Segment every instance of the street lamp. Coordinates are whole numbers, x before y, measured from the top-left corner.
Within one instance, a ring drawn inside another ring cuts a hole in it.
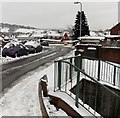
[[[81,32],[82,20],[82,3],[80,2],[74,2],[74,4],[80,4],[80,38],[81,36]]]

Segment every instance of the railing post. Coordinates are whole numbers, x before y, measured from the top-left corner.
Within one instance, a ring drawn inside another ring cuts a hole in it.
[[[83,57],[81,53],[80,60],[80,67],[79,67],[82,71],[82,61]]]
[[[98,81],[100,81],[100,60],[98,60]]]
[[[114,71],[113,80],[113,84],[115,87],[115,81],[116,71],[116,67],[114,65]]]
[[[56,85],[56,77],[57,79],[56,75],[56,71],[58,72],[57,68],[56,70],[57,67],[57,62],[54,62],[54,91],[55,93]]]
[[[81,51],[75,51],[75,55],[77,56],[77,55],[81,54],[81,56],[75,57],[75,66],[81,69],[82,69],[82,53],[79,52]],[[76,68],[75,71],[77,71]]]
[[[73,68],[70,64],[70,71],[69,75],[70,79],[70,82],[72,82],[72,73],[73,69],[72,71]],[[72,65],[72,58],[70,58],[70,62]]]
[[[58,87],[60,91],[61,89],[61,61],[59,61],[58,64]]]
[[[77,74],[77,80],[76,89],[76,93],[75,104],[77,108],[79,107],[78,104],[79,95],[80,91],[79,92],[80,88],[80,81],[79,83],[80,77],[80,71],[78,71]]]

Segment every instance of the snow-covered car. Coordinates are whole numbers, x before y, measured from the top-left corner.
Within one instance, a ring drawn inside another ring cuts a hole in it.
[[[24,45],[28,48],[30,54],[31,53],[35,53],[36,51],[35,47],[31,45]]]
[[[3,47],[2,52],[2,56],[4,57],[9,56],[14,58],[15,57],[26,55],[30,54],[29,53],[29,51],[27,47],[26,47],[22,44],[18,42],[11,42],[9,43],[8,43]]]
[[[36,41],[29,41],[24,44],[24,45],[28,47],[33,47],[35,50],[35,52],[41,52],[43,48],[41,44]]]
[[[41,44],[43,46],[49,46],[49,45],[48,41],[42,41]]]

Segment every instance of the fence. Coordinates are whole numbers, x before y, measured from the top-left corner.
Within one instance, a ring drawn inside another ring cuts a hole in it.
[[[120,88],[120,66],[117,66],[111,63],[106,61],[93,58],[83,56],[82,59],[82,70],[83,70],[92,77],[93,77],[99,81],[105,82],[103,83],[105,84],[109,84],[117,87]]]
[[[54,79],[54,91],[61,90],[59,91],[65,92],[75,99],[75,103],[76,107],[80,107],[78,106],[81,105],[83,106],[94,115],[96,116],[97,115],[98,116],[99,114],[105,117],[108,116],[116,116],[116,118],[119,114],[120,104],[120,96],[109,89],[98,81],[101,81],[99,80],[107,82],[115,86],[119,84],[116,83],[118,82],[120,78],[119,79],[120,72],[119,74],[120,67],[114,65],[104,61],[98,60],[91,58],[79,56],[75,56],[77,57],[73,57],[55,61],[54,74],[55,72]],[[112,75],[108,78],[107,78],[110,73]],[[107,70],[104,72],[105,67]],[[106,77],[105,79],[103,78]]]

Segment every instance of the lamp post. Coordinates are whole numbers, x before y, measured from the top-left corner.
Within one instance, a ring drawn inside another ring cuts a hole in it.
[[[80,4],[80,36],[81,38],[81,33],[82,21],[82,3],[80,2],[74,2],[74,4]]]

